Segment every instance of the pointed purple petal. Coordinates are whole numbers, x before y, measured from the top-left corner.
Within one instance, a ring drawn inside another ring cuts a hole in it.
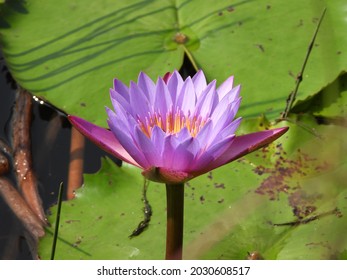
[[[115,91],[119,94],[125,99],[129,102],[128,103],[130,102],[129,91],[128,87],[119,80],[118,79],[114,79],[114,91]]]
[[[199,142],[201,146],[201,147],[205,147],[209,145],[210,141],[210,139],[213,135],[212,132],[213,126],[213,122],[210,120],[208,120],[206,124],[203,127],[198,133],[196,136],[196,138]]]
[[[200,146],[197,140],[193,137],[191,137],[186,140],[178,145],[174,148],[172,144],[172,139],[168,137],[165,142],[165,147],[166,149],[163,156],[163,163],[162,167],[171,170],[178,170],[185,171],[192,163],[197,154],[200,150]],[[171,136],[172,137],[176,136]]]
[[[226,138],[235,134],[235,132],[239,125],[242,119],[240,118],[239,118],[224,126],[226,127],[218,127],[214,129],[213,128],[213,133],[211,133],[208,142],[209,140],[209,146],[211,143],[211,146],[214,142],[218,142],[218,139],[221,139]]]
[[[218,97],[219,95],[219,100],[222,100],[225,95],[232,90],[233,84],[234,76],[231,76],[225,80],[217,89]]]
[[[172,73],[170,72],[169,72],[165,73],[165,75],[163,77],[163,81],[167,84],[170,77],[171,77]]]
[[[218,158],[212,162],[206,167],[202,169],[195,173],[195,176],[202,174],[235,160],[264,146],[272,142],[284,134],[289,128],[284,126],[283,128],[279,128],[270,130],[266,130],[236,137],[233,142],[231,146]]]
[[[197,98],[199,98],[201,94],[206,87],[207,87],[206,78],[202,70],[199,70],[193,77],[192,79]]]
[[[75,116],[68,116],[69,121],[71,122],[73,126],[77,129],[85,136],[102,149],[107,152],[124,161],[136,166],[141,167],[129,154],[123,147],[118,140],[111,131],[101,127],[95,125],[85,120]]]
[[[227,137],[233,134],[235,134],[235,132],[239,126],[242,120],[241,116],[233,121],[219,133],[219,137],[222,138]]]
[[[187,128],[188,127],[185,127],[181,129],[175,136],[178,142],[181,143],[192,137],[190,133]]]
[[[167,82],[167,86],[170,93],[174,109],[175,109],[177,97],[181,90],[184,83],[184,82],[180,74],[176,71],[174,71]]]
[[[199,172],[199,170],[203,170],[207,167],[214,161],[224,153],[232,144],[235,138],[235,135],[232,135],[226,138],[225,138],[209,147],[199,156],[191,167],[190,171],[193,172]]]
[[[129,125],[125,122],[122,122],[115,113],[110,110],[107,111],[109,117],[108,124],[112,132],[119,142],[124,148],[139,165],[144,169],[148,168],[150,166],[141,149],[138,148],[134,139],[134,133],[133,129],[128,129]]]
[[[177,146],[173,155],[172,161],[172,165],[170,169],[175,170],[179,170],[183,171],[187,169],[191,164],[195,156],[192,152],[189,151],[188,146],[192,145],[193,139],[194,138],[189,139],[189,140],[182,143]]]
[[[117,114],[118,112],[118,111],[122,110],[130,113],[132,110],[131,111],[131,106],[125,98],[117,93],[111,89],[110,91],[111,101],[114,109]]]
[[[138,116],[142,122],[145,122],[145,119],[150,111],[150,107],[149,102],[146,97],[141,88],[139,88],[137,84],[133,82],[131,82],[129,91],[130,93],[130,101],[132,112],[133,117]]]
[[[201,94],[198,98],[195,109],[194,115],[199,115],[203,118],[209,117],[211,114],[213,106],[218,100],[218,96],[215,91],[215,89],[216,81],[214,80],[203,90]]]
[[[241,98],[238,99],[238,100],[232,103],[228,104],[228,105],[224,111],[218,112],[217,113],[217,108],[213,114],[212,113],[211,120],[213,121],[214,125],[213,131],[217,134],[218,133],[232,122],[238,110],[240,104]]]
[[[140,151],[141,151],[147,160],[149,166],[156,166],[154,167],[162,166],[162,158],[157,149],[154,145],[152,141],[137,127],[135,129],[135,138]]]
[[[196,100],[196,96],[193,83],[190,77],[188,77],[184,82],[180,93],[178,97],[177,96],[177,101],[176,106],[181,108],[181,109],[187,117],[188,113],[193,114],[195,108]]]
[[[164,143],[166,135],[164,131],[160,128],[158,126],[154,126],[152,130],[151,139],[152,143],[153,141],[154,148],[155,146],[160,156],[161,157],[166,156],[162,154],[166,151],[164,151]]]
[[[157,81],[156,88],[154,106],[154,110],[155,112],[159,112],[163,118],[165,118],[168,111],[171,109],[172,105],[172,100],[168,89],[166,84],[160,76]]]
[[[152,104],[154,103],[155,95],[155,90],[156,88],[154,83],[144,72],[140,72],[138,79],[138,87],[140,87],[147,98],[150,104]]]
[[[107,107],[106,108],[106,112],[110,121],[114,123],[121,124],[122,126],[122,130],[126,131],[129,135],[133,133],[133,126],[134,128],[138,124],[132,116],[126,111],[115,103],[116,107],[115,108],[116,113]]]
[[[162,163],[162,167],[168,168],[172,166],[172,161],[177,144],[175,143],[174,142],[175,136],[171,135],[169,135],[165,137],[164,142],[163,152],[160,156],[164,159]]]

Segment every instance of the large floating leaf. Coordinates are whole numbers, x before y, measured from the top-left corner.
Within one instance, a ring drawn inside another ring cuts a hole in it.
[[[302,116],[294,121],[298,124],[290,124],[290,131],[273,144],[237,161],[194,179],[186,184],[185,193],[185,212],[184,257],[188,259],[246,259],[248,252],[258,251],[265,259],[313,259],[344,258],[347,247],[346,232],[347,191],[344,183],[346,179],[346,164],[344,158],[347,146],[341,129],[333,126],[317,126],[310,116]],[[148,229],[138,236],[131,239],[127,238],[143,218],[141,199],[142,195],[143,179],[138,169],[127,165],[119,168],[109,160],[104,160],[102,169],[95,175],[85,175],[85,184],[77,193],[77,198],[63,203],[58,242],[56,252],[56,259],[160,259],[164,258],[166,221],[165,186],[154,183],[150,183],[147,195],[153,210],[153,215]],[[49,258],[52,240],[51,229],[47,229],[47,233],[40,243],[39,250],[41,258]],[[262,127],[270,125],[262,118],[255,121],[248,120],[243,127],[243,132],[248,127]],[[53,227],[56,208],[54,206],[49,219]],[[301,127],[301,121],[307,125]]]
[[[136,78],[141,69],[154,78],[182,66],[184,51],[196,66],[205,70],[209,80],[216,79],[220,82],[229,75],[235,74],[237,83],[243,84],[243,104],[239,114],[250,116],[266,113],[274,118],[284,107],[286,98],[294,87],[295,77],[300,70],[309,44],[324,8],[328,9],[307,67],[298,98],[303,99],[314,94],[336,78],[347,66],[347,45],[345,33],[347,26],[344,11],[345,0],[301,0],[213,1],[202,0],[186,1],[139,1],[90,0],[70,1],[37,0],[33,1],[9,1],[1,6],[2,19],[0,23],[1,47],[12,73],[18,82],[34,94],[45,98],[56,106],[70,114],[76,114],[100,125],[105,125],[104,105],[110,105],[108,91],[114,77],[127,81]]]

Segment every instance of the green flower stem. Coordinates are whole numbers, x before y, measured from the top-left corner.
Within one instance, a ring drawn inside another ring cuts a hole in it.
[[[166,260],[182,260],[183,229],[184,209],[184,183],[180,184],[166,184],[167,206],[167,227],[166,250]]]

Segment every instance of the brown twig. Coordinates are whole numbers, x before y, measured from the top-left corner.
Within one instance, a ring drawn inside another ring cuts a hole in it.
[[[75,195],[74,194],[75,190],[81,186],[83,182],[83,175],[84,153],[85,139],[83,135],[76,129],[73,126],[71,129],[71,138],[70,155],[69,172],[68,176],[67,199],[73,199]]]
[[[307,224],[311,222],[322,218],[331,215],[335,215],[339,217],[341,214],[340,210],[337,208],[334,209],[330,211],[315,215],[314,216],[303,219],[299,219],[291,222],[279,223],[275,223],[272,225],[277,226],[296,226],[304,224]]]
[[[32,100],[32,96],[26,91],[21,88],[17,94],[13,117],[13,127],[12,136],[14,165],[14,169],[19,188],[23,197],[31,209],[43,223],[46,223],[46,219],[37,187],[37,180],[32,167],[31,149],[30,132]]]
[[[13,212],[23,224],[26,229],[36,238],[41,237],[45,234],[42,223],[37,216],[31,209],[21,195],[7,178],[0,177],[0,194]]]

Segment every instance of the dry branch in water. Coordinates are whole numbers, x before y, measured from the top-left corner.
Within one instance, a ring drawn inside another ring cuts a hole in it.
[[[21,195],[7,178],[0,177],[0,194],[16,216],[23,224],[26,229],[36,238],[41,237],[45,234],[42,223],[37,216],[33,212]]]
[[[16,97],[16,101],[14,109],[12,122],[13,128],[12,133],[12,140],[14,164],[14,169],[20,191],[21,191],[22,195],[32,210],[45,225],[46,219],[37,187],[37,180],[32,168],[30,132],[32,100],[31,94],[21,88]]]

